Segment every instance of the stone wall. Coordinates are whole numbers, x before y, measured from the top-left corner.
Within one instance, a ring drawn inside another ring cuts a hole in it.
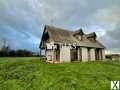
[[[88,48],[82,47],[80,48],[82,49],[78,48],[77,51],[77,55],[78,61],[82,59],[83,63],[84,61],[88,61],[90,55],[90,61],[95,61],[96,57],[95,59],[95,48],[90,48],[90,52],[89,50],[90,54],[88,56]],[[71,47],[69,46],[62,46],[60,49],[60,62],[71,62],[71,56],[72,58],[71,51]],[[53,50],[47,50],[46,53],[46,57],[48,61],[52,61],[56,60],[56,52]],[[103,49],[99,49],[99,59],[101,60],[105,60],[105,50]]]
[[[60,50],[60,62],[71,62],[71,61],[70,48],[71,50],[70,46],[62,46],[62,48]]]
[[[52,50],[46,50],[46,57],[48,61],[50,61],[54,60],[54,51]]]
[[[104,61],[105,59],[105,51],[106,50],[102,49],[102,57]]]
[[[81,48],[78,48],[77,53],[78,53],[77,57],[78,55],[78,61],[81,61],[82,59],[82,55],[81,51],[82,53]]]
[[[82,46],[81,50],[82,48],[82,61],[88,61],[88,49],[87,48],[83,48]]]
[[[102,60],[102,49],[99,49],[99,60]]]
[[[90,50],[90,61],[95,61],[95,49],[93,48],[91,49]]]

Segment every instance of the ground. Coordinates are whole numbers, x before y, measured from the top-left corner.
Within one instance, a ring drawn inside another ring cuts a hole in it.
[[[26,58],[0,58],[0,90],[110,90],[110,81],[113,80],[119,80],[120,82],[120,63],[119,61],[95,62],[83,62],[73,63],[55,64],[51,64],[43,62],[40,58],[32,57],[28,58],[24,57]]]

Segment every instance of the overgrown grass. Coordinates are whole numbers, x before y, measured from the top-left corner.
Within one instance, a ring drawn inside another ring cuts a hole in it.
[[[113,80],[119,80],[120,82],[120,62],[118,61],[117,61],[111,62],[113,61],[105,62],[88,62],[72,63],[54,64],[49,64],[42,61],[38,58],[0,58],[0,90],[110,90],[110,81]]]

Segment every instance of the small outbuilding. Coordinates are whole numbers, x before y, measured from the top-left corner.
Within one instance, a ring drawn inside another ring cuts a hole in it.
[[[120,60],[120,54],[107,54],[106,57],[107,60],[114,60],[112,61],[116,60]]]

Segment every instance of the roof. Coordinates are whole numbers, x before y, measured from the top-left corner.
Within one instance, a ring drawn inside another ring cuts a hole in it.
[[[43,35],[45,32],[48,32],[52,41],[55,43],[60,43],[71,44],[75,44],[77,46],[89,47],[100,48],[105,48],[104,45],[103,45],[98,41],[97,40],[94,42],[91,41],[87,39],[85,40],[78,40],[74,35],[78,34],[83,35],[84,39],[85,38],[96,35],[95,33],[88,34],[84,34],[82,30],[83,29],[80,29],[74,32],[72,31],[68,31],[70,30],[58,28],[53,26],[45,25],[45,26],[44,30]],[[41,37],[43,38],[44,37],[44,35]],[[42,38],[41,42],[42,44],[42,41],[43,39]],[[39,46],[42,47],[41,45]]]
[[[82,29],[80,29],[76,30],[73,34],[74,35],[84,35],[84,33]]]
[[[93,33],[87,34],[88,39],[90,37],[96,37],[96,33],[95,32],[91,32]]]

